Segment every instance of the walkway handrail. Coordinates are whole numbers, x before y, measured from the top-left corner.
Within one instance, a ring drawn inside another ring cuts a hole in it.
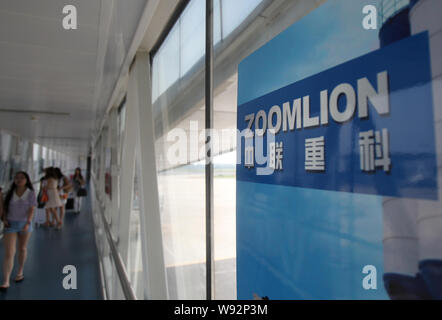
[[[124,296],[125,296],[126,300],[137,300],[135,295],[131,284],[128,277],[126,269],[119,253],[116,245],[112,237],[109,224],[106,220],[104,213],[104,207],[98,197],[95,188],[94,189],[95,193],[95,197],[99,204],[99,209],[100,215],[104,228],[106,236],[110,249],[111,254],[114,262],[123,292]],[[95,177],[93,177],[93,182],[96,183]]]

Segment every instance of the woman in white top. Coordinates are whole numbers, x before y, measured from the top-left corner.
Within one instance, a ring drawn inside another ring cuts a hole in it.
[[[58,189],[58,181],[55,169],[53,167],[46,169],[46,178],[45,176],[46,184],[44,189],[48,196],[48,200],[45,205],[45,208],[49,210],[55,220],[57,224],[57,229],[61,229],[62,223],[57,214],[57,208],[61,207],[62,205]]]
[[[3,205],[1,218],[5,225],[4,236],[3,282],[0,288],[1,292],[9,289],[10,276],[13,269],[14,259],[16,251],[18,251],[18,262],[17,275],[14,282],[20,282],[24,280],[23,270],[27,255],[27,244],[32,231],[32,221],[35,208],[37,204],[34,190],[28,174],[26,172],[20,171],[15,174],[14,181],[6,195]],[[18,250],[15,249],[18,242]]]

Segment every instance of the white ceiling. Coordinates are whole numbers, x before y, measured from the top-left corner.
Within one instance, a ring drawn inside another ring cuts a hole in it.
[[[63,152],[86,154],[91,136],[96,124],[96,115],[106,108],[118,77],[147,0],[69,0],[69,4],[76,6],[78,18],[78,30],[64,30],[62,26],[63,7],[68,2],[57,0],[0,0],[0,127],[23,137]]]

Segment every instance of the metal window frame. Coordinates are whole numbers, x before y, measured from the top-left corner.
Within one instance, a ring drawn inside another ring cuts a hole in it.
[[[213,178],[212,148],[213,144],[210,135],[211,130],[213,127],[213,63],[214,59],[213,54],[213,0],[206,0],[206,41],[205,64],[205,123],[206,141],[205,145],[206,151],[205,179],[206,203],[206,299],[211,301],[214,296],[215,291],[214,266],[214,219],[213,215],[214,211]]]

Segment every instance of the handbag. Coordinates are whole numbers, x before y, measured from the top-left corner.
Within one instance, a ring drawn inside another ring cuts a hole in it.
[[[38,208],[44,208],[45,204],[48,200],[48,196],[46,192],[44,190],[40,190],[37,198],[38,206]]]
[[[80,188],[77,192],[77,196],[80,197],[86,197],[87,195],[87,190],[84,188]]]

